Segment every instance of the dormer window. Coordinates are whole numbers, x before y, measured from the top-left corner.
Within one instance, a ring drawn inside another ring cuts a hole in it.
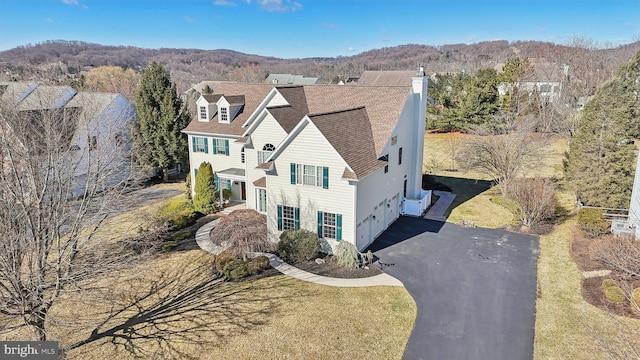
[[[229,121],[228,118],[228,108],[224,107],[222,107],[219,109],[220,113],[220,121],[223,122],[227,123]]]
[[[200,119],[203,120],[207,120],[207,110],[206,106],[200,106],[199,109]]]

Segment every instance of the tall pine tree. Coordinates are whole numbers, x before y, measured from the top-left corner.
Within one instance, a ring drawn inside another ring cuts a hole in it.
[[[592,99],[586,104],[578,131],[570,147],[566,161],[566,173],[579,197],[585,205],[616,208],[628,208],[633,183],[636,154],[636,149],[631,139],[638,138],[640,126],[640,52],[627,65],[622,67],[614,78],[598,90]]]
[[[171,82],[170,73],[160,64],[154,61],[143,70],[142,75],[136,96],[136,122],[133,128],[134,149],[137,160],[140,164],[162,169],[164,181],[168,181],[168,168],[186,159],[188,149],[186,136],[180,132],[189,124],[188,111],[183,111],[182,103],[177,93],[175,84]]]

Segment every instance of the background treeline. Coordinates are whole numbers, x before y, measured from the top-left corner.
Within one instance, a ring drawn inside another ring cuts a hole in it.
[[[594,43],[590,39],[576,38],[565,45],[534,41],[494,41],[471,44],[457,44],[437,46],[411,44],[371,50],[351,56],[285,59],[248,54],[227,50],[172,49],[168,48],[148,49],[126,46],[108,46],[77,41],[58,40],[26,45],[0,52],[0,80],[31,80],[64,82],[94,68],[102,66],[118,66],[124,69],[132,69],[138,73],[153,60],[163,64],[170,73],[180,92],[202,80],[228,80],[248,81],[262,78],[269,73],[290,73],[319,77],[325,84],[352,76],[358,76],[365,70],[399,70],[416,69],[418,64],[425,65],[429,73],[463,72],[474,75],[479,69],[496,67],[515,56],[533,59],[537,62],[548,62],[555,63],[574,58],[589,63],[598,62],[604,70],[610,74],[617,69],[640,48],[640,42],[617,47]]]

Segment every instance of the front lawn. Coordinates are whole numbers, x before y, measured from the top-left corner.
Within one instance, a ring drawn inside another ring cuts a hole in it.
[[[378,359],[401,359],[416,317],[416,305],[407,291],[402,287],[336,288],[303,282],[279,274],[242,282],[226,282],[214,276],[212,266],[213,256],[199,249],[191,250],[182,246],[183,251],[159,253],[125,270],[115,270],[67,292],[53,305],[47,328],[50,339],[63,341],[62,345],[70,348],[67,359],[153,358],[200,359],[293,359],[304,358],[325,359],[370,357]],[[161,205],[156,203],[105,220],[104,226],[96,235],[96,239],[112,242],[136,236]],[[23,329],[10,329],[13,320],[0,315],[0,340],[18,340],[30,337]]]
[[[177,358],[184,358],[188,355],[198,359],[286,359],[309,358],[320,359],[357,358],[365,354],[377,359],[401,359],[417,313],[415,304],[405,288],[383,287],[346,289],[321,286],[278,275],[246,282],[225,282],[213,279],[211,273],[211,256],[199,250],[167,254],[161,258],[150,259],[136,268],[101,280],[112,290],[110,301],[99,302],[68,298],[53,309],[63,320],[56,327],[57,334],[69,340],[68,344],[89,339],[92,333],[98,334],[97,340],[70,352],[69,359],[108,358],[134,358],[125,345],[143,357],[173,354]],[[64,326],[68,321],[72,326]]]

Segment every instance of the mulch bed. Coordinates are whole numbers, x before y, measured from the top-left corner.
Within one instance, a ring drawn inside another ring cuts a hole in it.
[[[337,262],[333,256],[323,254],[319,257],[325,262],[318,264],[315,260],[309,261],[291,263],[291,265],[303,270],[314,274],[323,276],[348,279],[365,278],[381,274],[383,272],[374,264],[368,267],[368,269],[363,268],[351,269],[342,267],[337,264]]]
[[[626,283],[629,287],[634,288],[640,287],[640,280],[630,281],[621,279],[614,271],[610,275],[586,279],[582,278],[582,297],[590,304],[610,313],[633,318],[640,318],[631,310],[631,306],[628,300],[621,303],[614,303],[606,299],[601,281],[608,278],[617,280],[621,284]],[[579,234],[573,234],[573,238],[571,246],[571,255],[581,271],[593,271],[606,269],[603,264],[592,259],[589,253],[589,246],[592,240],[584,237]]]

